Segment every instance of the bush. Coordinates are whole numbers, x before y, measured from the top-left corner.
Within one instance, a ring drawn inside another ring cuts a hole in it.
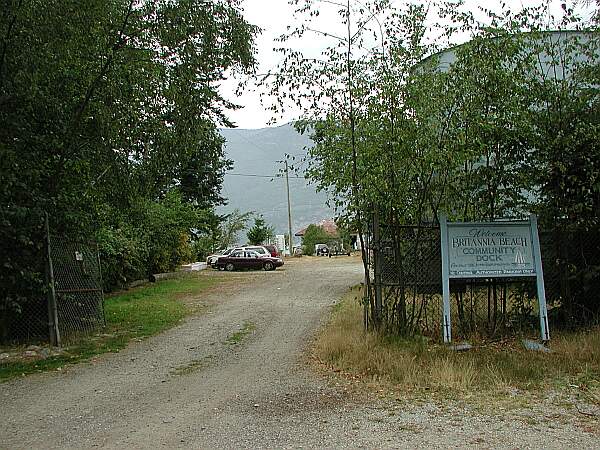
[[[199,213],[193,206],[182,203],[180,193],[173,191],[160,201],[146,201],[136,206],[129,217],[129,221],[118,227],[103,227],[98,233],[96,238],[99,245],[105,290],[109,291],[123,287],[135,280],[148,278],[152,274],[173,271],[180,265],[195,259],[190,241],[191,229],[198,225]]]
[[[105,291],[111,291],[117,288],[121,288],[135,280],[146,278],[148,274],[148,268],[149,250],[144,238],[138,231],[127,227],[115,229],[107,228],[102,228],[97,235],[97,242],[98,242],[103,274],[103,283]]]
[[[36,318],[44,317],[46,293],[44,279],[44,273],[46,262],[46,256],[43,212],[37,209],[0,205],[0,252],[1,256],[0,285],[0,343],[12,339],[20,339],[22,333],[44,334],[47,330],[47,323],[35,328],[22,322],[27,312],[38,309],[42,314],[36,314]]]
[[[303,254],[310,256],[314,254],[315,250],[315,245],[321,243],[326,243],[332,240],[332,236],[325,231],[323,227],[312,224],[306,228],[305,233],[302,239]]]
[[[180,194],[176,191],[171,191],[159,202],[146,202],[140,206],[140,212],[142,227],[142,232],[148,244],[149,254],[149,272],[158,273],[172,271],[181,264],[189,262],[192,258],[192,250],[188,240],[192,228],[198,226],[199,212],[191,205],[183,203]]]
[[[196,261],[204,261],[208,255],[213,253],[217,246],[217,242],[215,240],[212,236],[202,236],[193,243],[192,248],[192,255]]]

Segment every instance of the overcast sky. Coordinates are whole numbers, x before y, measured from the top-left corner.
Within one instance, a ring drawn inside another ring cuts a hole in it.
[[[244,0],[244,15],[249,23],[259,26],[262,30],[256,41],[258,66],[258,73],[265,73],[270,69],[274,69],[279,61],[280,55],[274,52],[273,47],[281,45],[274,40],[286,31],[287,26],[293,26],[297,24],[293,14],[294,8],[288,4],[288,0]],[[251,88],[246,89],[241,96],[236,97],[235,90],[237,83],[236,79],[230,79],[221,85],[221,91],[226,98],[242,106],[240,110],[230,111],[228,115],[238,127],[251,129],[269,126],[271,115],[260,102],[260,95]],[[332,31],[339,22],[336,18],[336,7],[324,4],[319,19],[323,28]],[[302,51],[316,55],[326,46],[327,42],[325,38],[315,35],[313,39],[305,39],[299,44]],[[474,10],[478,4],[496,9],[502,0],[488,0],[484,1],[466,0],[466,5]],[[539,4],[539,1],[523,0],[503,0],[505,4],[514,9],[519,9],[524,5]],[[280,125],[296,118],[298,111],[289,111],[283,119],[278,119],[273,125]],[[552,9],[555,14],[561,14],[560,0],[549,0],[552,5]],[[393,3],[406,4],[407,0],[397,0]]]

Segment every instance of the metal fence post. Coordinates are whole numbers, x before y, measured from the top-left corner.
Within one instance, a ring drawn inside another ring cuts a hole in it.
[[[441,240],[442,280],[443,302],[443,320],[442,322],[444,343],[450,343],[452,339],[451,328],[450,290],[449,283],[448,250],[448,235],[447,216],[443,214],[439,217]]]
[[[533,254],[536,273],[536,283],[539,308],[540,332],[542,341],[550,341],[549,327],[547,313],[547,307],[543,271],[539,238],[537,223],[537,216],[533,213],[530,217],[530,225],[533,250]]]
[[[378,327],[381,325],[382,313],[382,282],[381,278],[382,262],[380,226],[380,220],[378,207],[374,207],[373,224],[373,241],[374,263],[374,273],[375,295],[375,307],[374,316],[375,326]]]
[[[98,268],[99,282],[100,289],[102,300],[102,316],[103,326],[106,327],[106,318],[104,300],[103,282],[102,271],[101,266],[100,253],[98,249],[98,246],[96,246],[96,256]]]
[[[49,336],[51,344],[57,346],[61,345],[60,331],[58,325],[58,317],[57,308],[55,287],[53,267],[51,251],[50,233],[49,222],[49,217],[47,212],[45,212],[45,228],[46,234],[47,260],[47,266],[49,287],[47,304],[48,306],[48,316]]]

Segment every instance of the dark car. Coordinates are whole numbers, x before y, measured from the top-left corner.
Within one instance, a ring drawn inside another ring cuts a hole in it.
[[[328,256],[329,254],[329,249],[327,245],[325,244],[316,244],[315,246],[315,250],[316,256]]]
[[[337,243],[331,243],[328,245],[329,249],[329,257],[336,256],[345,255],[350,256],[351,254],[350,250],[348,248],[344,248],[343,244],[339,243],[335,242]]]
[[[268,245],[263,245],[270,253],[272,257],[279,257],[280,255],[277,246],[270,244],[266,244]]]
[[[284,264],[282,258],[275,258],[268,256],[260,256],[257,252],[248,250],[236,250],[225,256],[220,256],[214,265],[214,267],[231,271],[239,269],[255,269],[274,270]]]

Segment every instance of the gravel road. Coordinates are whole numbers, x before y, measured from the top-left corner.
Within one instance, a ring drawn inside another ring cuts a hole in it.
[[[551,404],[549,411],[542,403],[538,410],[529,409],[519,412],[484,414],[457,401],[441,404],[425,401],[410,405],[403,401],[379,400],[353,394],[342,381],[336,382],[316,374],[306,363],[303,353],[315,332],[326,318],[330,306],[340,299],[349,287],[361,281],[361,265],[357,258],[294,259],[275,272],[219,273],[219,277],[238,277],[240,282],[223,285],[195,300],[208,306],[205,312],[156,337],[133,343],[120,353],[103,355],[88,363],[68,367],[62,371],[31,376],[0,385],[0,449],[103,448],[442,448],[463,446],[486,448],[600,448],[597,418],[583,417]],[[241,331],[251,331],[235,345],[230,338]]]

